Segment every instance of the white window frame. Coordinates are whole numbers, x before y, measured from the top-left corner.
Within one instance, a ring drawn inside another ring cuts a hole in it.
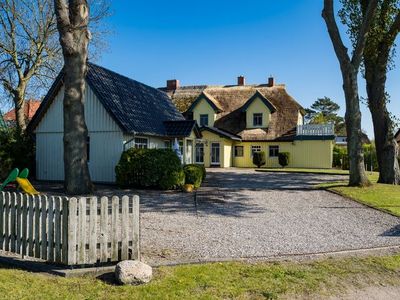
[[[134,147],[137,149],[148,149],[149,147],[149,142],[148,138],[142,137],[135,137],[134,142]],[[145,140],[145,144],[144,142]]]
[[[209,115],[207,114],[200,114],[199,119],[199,126],[209,126]],[[202,117],[206,117],[207,119],[207,120],[206,124],[202,124]]]
[[[253,154],[256,152],[260,152],[262,151],[262,147],[259,145],[252,145],[251,148],[251,157],[253,157]],[[259,149],[257,150],[254,149]]]
[[[268,150],[269,154],[269,157],[274,158],[278,157],[279,155],[280,149],[279,145],[270,145],[268,149],[269,151]],[[271,149],[272,151],[271,147],[272,148],[276,151],[277,149],[277,153],[276,153],[273,155],[271,155]]]
[[[263,113],[253,113],[253,126],[256,127],[262,127],[263,123]],[[260,124],[256,124],[256,118],[259,122],[260,120]]]
[[[196,143],[195,148],[195,163],[198,164],[204,164],[204,147],[205,147],[204,143]],[[202,154],[202,161],[198,161],[197,150],[200,145],[203,150],[202,151],[203,156]]]
[[[234,156],[237,157],[244,157],[244,146],[234,146]],[[236,149],[238,148],[241,148],[241,155],[237,155]]]

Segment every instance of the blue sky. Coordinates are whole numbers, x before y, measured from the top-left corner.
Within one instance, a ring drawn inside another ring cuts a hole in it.
[[[178,78],[183,85],[202,84],[234,84],[238,75],[245,75],[248,83],[261,83],[266,81],[268,76],[273,75],[278,83],[285,83],[289,93],[305,107],[309,106],[319,97],[328,96],[341,105],[343,115],[344,101],[341,76],[338,64],[321,15],[322,1],[310,0],[294,0],[211,1],[207,0],[197,1],[132,1],[114,0],[112,4],[114,14],[108,21],[114,33],[109,36],[109,51],[102,56],[99,62],[103,65],[135,79],[156,87],[164,86],[167,79]],[[392,99],[390,111],[400,117],[400,88],[396,81],[400,72],[397,68],[389,73],[388,89]],[[363,127],[372,138],[372,125],[368,108],[363,104]],[[365,96],[365,83],[360,80],[360,94]]]

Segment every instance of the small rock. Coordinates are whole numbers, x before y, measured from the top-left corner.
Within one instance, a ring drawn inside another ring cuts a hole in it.
[[[152,267],[146,264],[139,261],[129,260],[118,263],[115,269],[115,274],[116,278],[119,283],[124,284],[138,285],[147,283],[151,281],[152,277]]]

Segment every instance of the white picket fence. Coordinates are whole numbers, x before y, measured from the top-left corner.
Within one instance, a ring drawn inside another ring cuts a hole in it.
[[[304,125],[298,125],[297,128],[297,136],[331,136],[335,134],[334,124],[306,124]]]
[[[120,198],[115,196],[110,198],[106,197],[72,198],[63,197],[31,196],[19,193],[0,192],[0,249],[17,254],[43,259],[50,262],[72,266],[77,265],[93,265],[104,263],[115,262],[127,259],[140,259],[139,212],[139,196],[130,197],[126,196]]]

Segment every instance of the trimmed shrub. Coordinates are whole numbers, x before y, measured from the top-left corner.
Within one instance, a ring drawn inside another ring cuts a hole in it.
[[[286,152],[280,152],[278,155],[278,159],[279,163],[283,168],[289,165],[290,155],[290,153]]]
[[[259,168],[264,165],[266,164],[265,152],[261,151],[259,152],[254,152],[253,155],[253,164],[257,166]]]
[[[204,180],[205,176],[205,167],[201,165],[192,164],[184,166],[185,180],[185,184],[193,184],[196,189],[200,187],[203,180]]]
[[[179,159],[173,151],[169,149],[138,149],[132,148],[122,153],[120,160],[115,169],[116,173],[116,180],[118,185],[122,187],[154,188],[167,189],[176,189],[181,187],[184,183],[185,176]]]

